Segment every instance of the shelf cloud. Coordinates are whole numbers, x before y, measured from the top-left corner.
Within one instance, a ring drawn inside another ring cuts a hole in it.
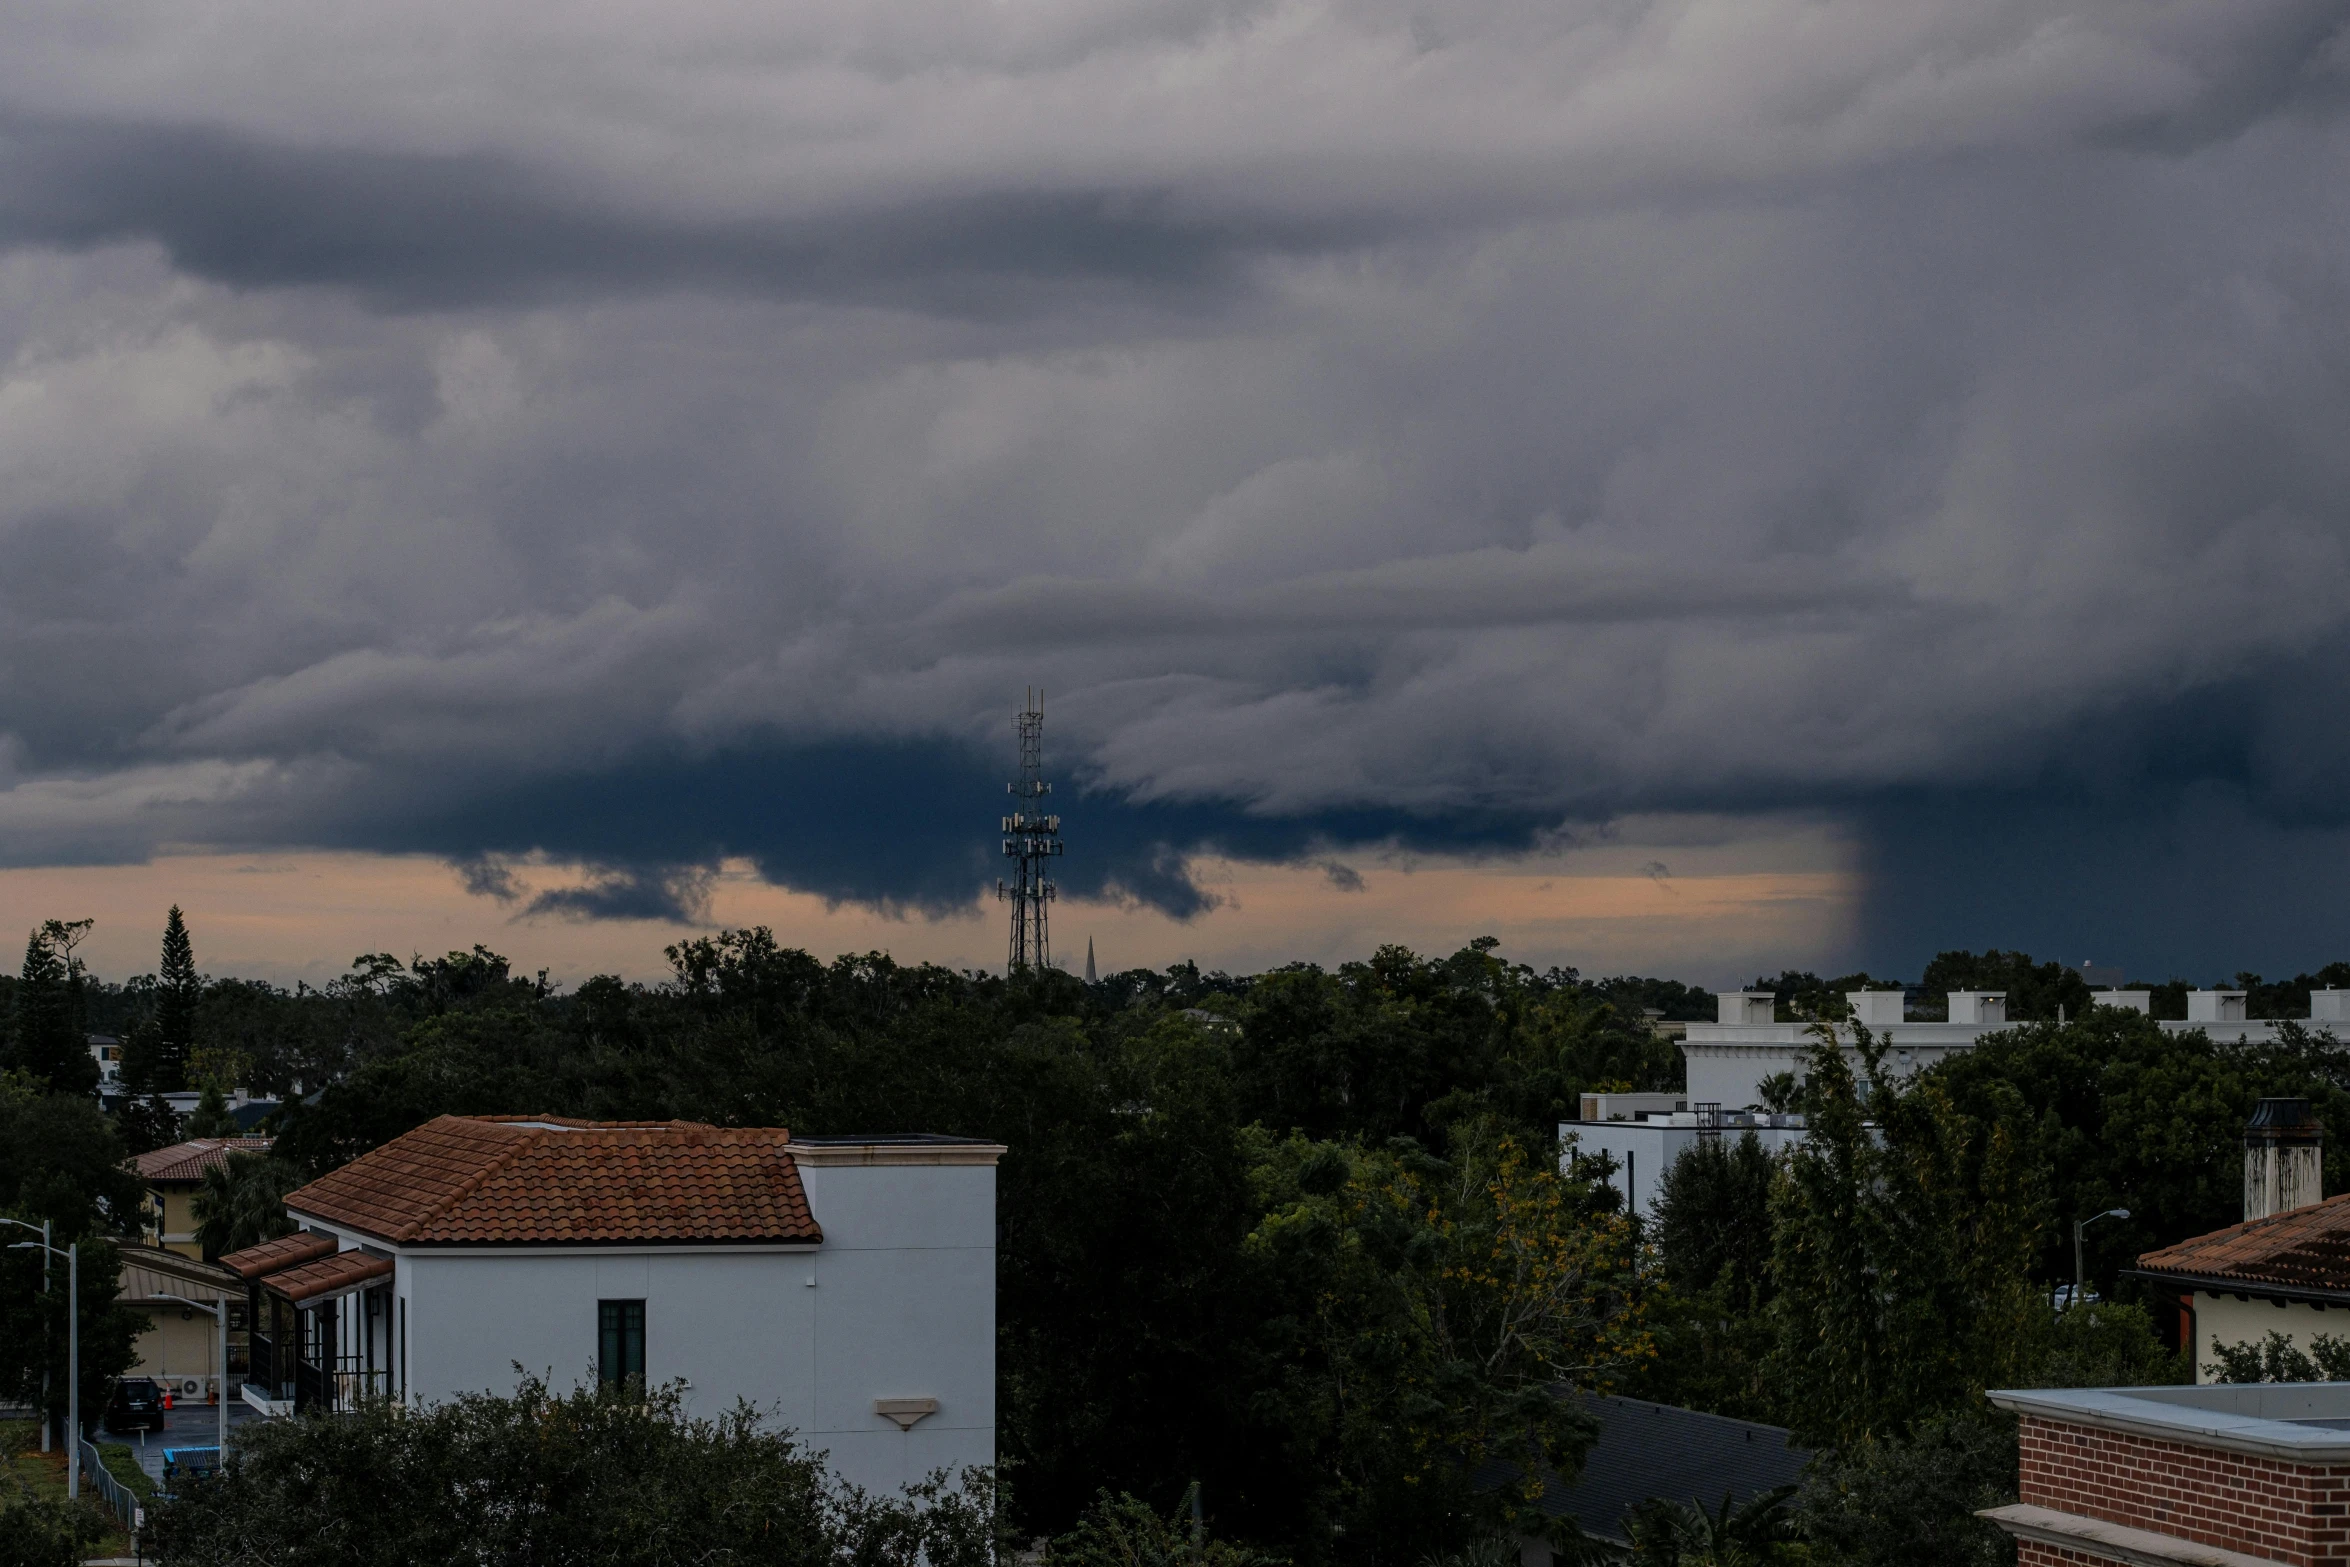
[[[1851,10],[1785,0],[938,4],[517,8],[134,4],[107,14],[37,0],[12,7],[0,100],[0,856],[15,864],[117,863],[183,847],[361,849],[447,856],[474,894],[559,918],[696,918],[721,859],[832,900],[921,913],[962,907],[994,878],[992,831],[1019,693],[1048,691],[1048,766],[1070,825],[1069,891],[1198,916],[1216,901],[1187,868],[1201,854],[1325,867],[1334,899],[1361,887],[1354,848],[1505,856],[1636,813],[1832,817],[1869,847],[1865,958],[1898,967],[1935,944],[2031,941],[2159,966],[2340,956],[2321,890],[2350,865],[2342,699],[2350,674],[2349,29],[2315,0],[1912,0]],[[591,868],[583,885],[525,898],[502,865],[538,853]]]

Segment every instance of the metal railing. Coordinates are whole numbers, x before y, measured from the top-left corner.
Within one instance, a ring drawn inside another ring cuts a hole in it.
[[[85,1437],[78,1442],[82,1470],[95,1481],[99,1493],[121,1520],[126,1529],[136,1531],[143,1523],[143,1505],[137,1495],[105,1466],[96,1444]]]

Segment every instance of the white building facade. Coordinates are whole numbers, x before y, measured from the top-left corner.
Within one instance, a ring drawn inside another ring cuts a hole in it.
[[[370,1393],[417,1403],[514,1388],[516,1363],[558,1388],[634,1375],[653,1387],[680,1384],[689,1413],[716,1417],[742,1399],[828,1457],[840,1477],[877,1492],[995,1462],[995,1169],[1001,1146],[940,1136],[794,1140],[779,1130],[444,1117],[291,1195],[287,1205],[303,1234],[223,1260],[253,1277],[262,1325],[251,1400],[272,1410]]]
[[[1805,1138],[1801,1116],[1770,1113],[1765,1104],[1764,1082],[1780,1074],[1799,1080],[1809,1069],[1821,1024],[1777,1020],[1772,991],[1720,992],[1716,1023],[1688,1023],[1682,1049],[1688,1088],[1671,1094],[1586,1094],[1582,1121],[1561,1123],[1562,1162],[1605,1153],[1616,1168],[1609,1179],[1634,1215],[1650,1216],[1666,1172],[1681,1155],[1709,1138],[1754,1135],[1768,1151],[1792,1146]],[[1884,1066],[1893,1076],[1905,1077],[1973,1048],[1983,1036],[2009,1027],[2004,992],[1950,992],[1944,1020],[1908,1020],[1902,990],[1847,993],[1850,1021],[1833,1025],[1833,1036],[1856,1074],[1862,1067],[1854,1023],[1864,1026],[1885,1050]],[[2217,1041],[2270,1042],[2277,1034],[2276,1021],[2246,1019],[2246,992],[2207,989],[2187,994],[2188,1019],[2159,1025],[2170,1032],[2204,1029]],[[2350,991],[2313,991],[2308,1028],[2350,1034]],[[2094,991],[2092,1004],[2145,1013],[2151,1009],[2149,991]]]

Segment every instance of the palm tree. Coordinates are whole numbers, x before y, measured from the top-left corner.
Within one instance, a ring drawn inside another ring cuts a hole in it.
[[[231,1152],[224,1162],[205,1169],[202,1186],[193,1198],[197,1240],[208,1260],[291,1233],[294,1227],[284,1210],[284,1196],[304,1183],[301,1172],[289,1162],[259,1154]]]
[[[1718,1508],[1710,1510],[1690,1502],[1653,1498],[1634,1511],[1629,1531],[1633,1561],[1644,1567],[1759,1567],[1788,1558],[1796,1534],[1794,1517],[1788,1505],[1797,1488],[1787,1486],[1754,1494],[1740,1504],[1726,1491]]]

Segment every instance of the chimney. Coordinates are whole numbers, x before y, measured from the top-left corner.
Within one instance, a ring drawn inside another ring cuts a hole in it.
[[[1717,993],[1718,1023],[1725,1025],[1770,1025],[1775,1019],[1775,993],[1759,991]]]
[[[1904,1022],[1905,993],[1901,989],[1847,993],[1850,1015],[1855,1021],[1874,1029]]]
[[[2005,1024],[2006,992],[1966,992],[1948,992],[1948,1022],[1980,1026]]]
[[[2248,1222],[2317,1202],[2322,1196],[2322,1127],[2314,1117],[2309,1100],[2300,1098],[2265,1098],[2260,1101],[2244,1133],[2245,1155],[2244,1217]]]

